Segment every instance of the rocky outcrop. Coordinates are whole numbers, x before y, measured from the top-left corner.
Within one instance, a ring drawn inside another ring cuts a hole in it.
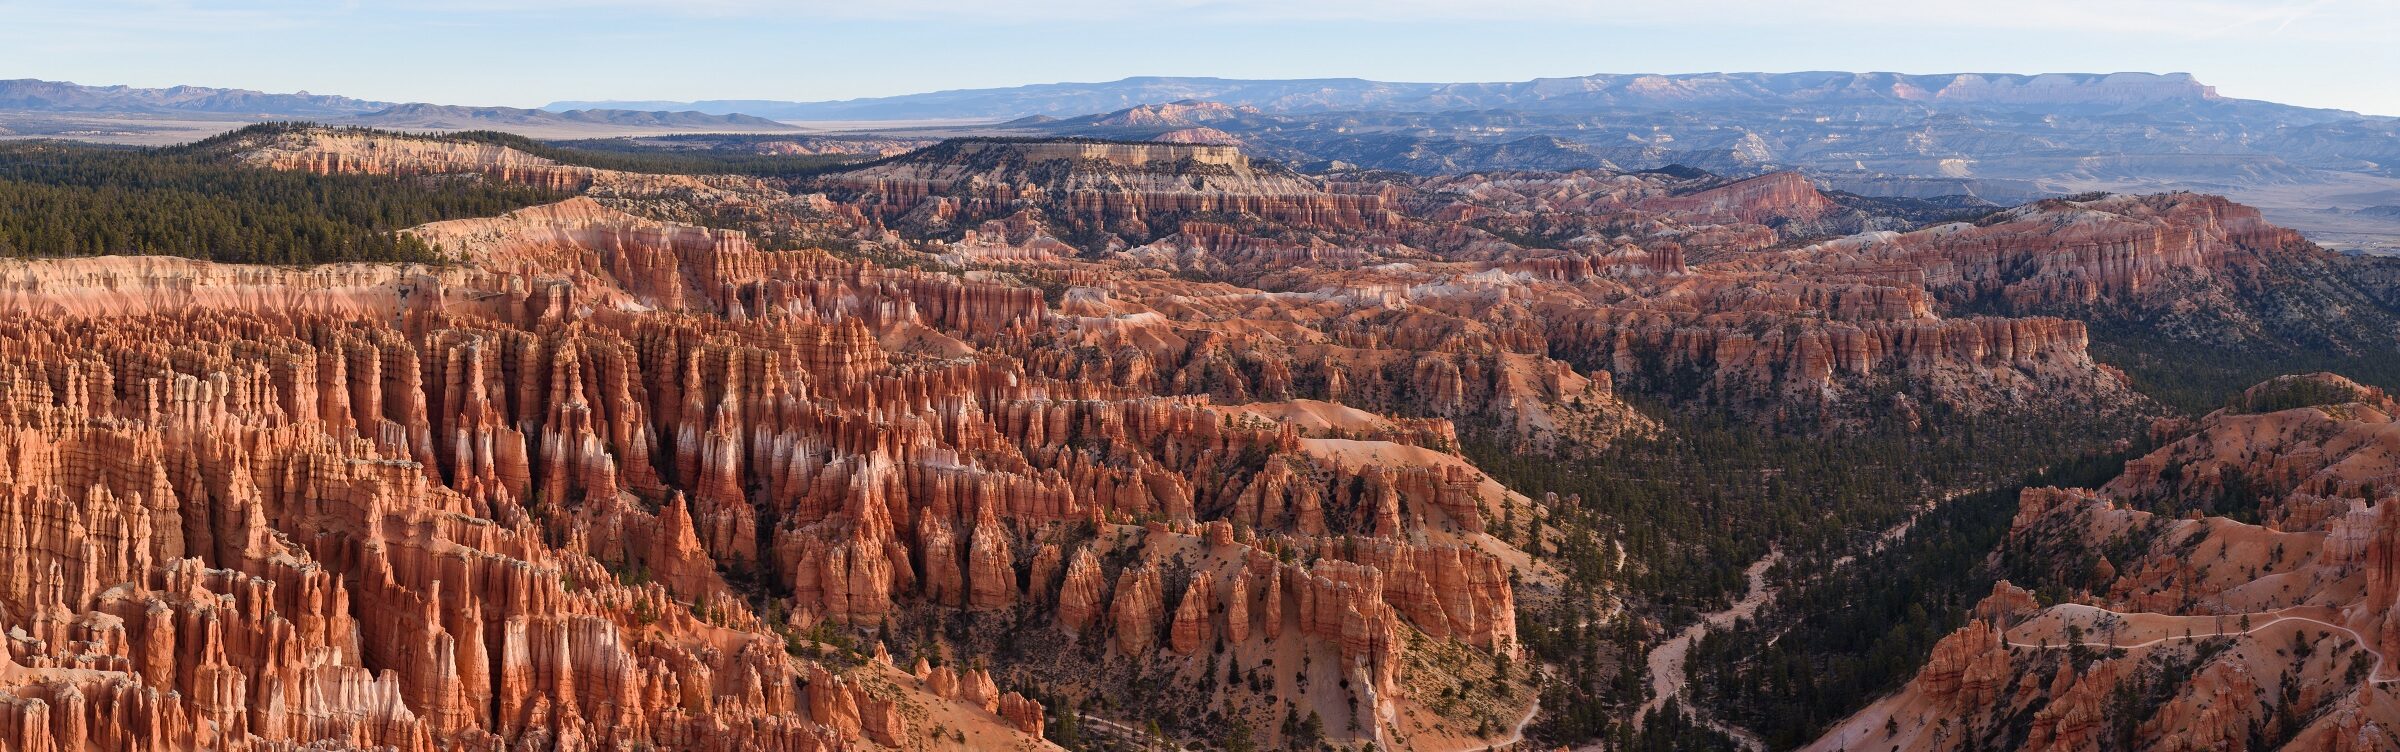
[[[447,266],[268,270],[124,259],[0,263],[0,734],[29,748],[766,749],[1033,743],[1054,698],[1075,708],[1130,676],[1174,683],[1159,703],[1262,702],[1315,709],[1338,744],[1399,746],[1445,705],[1408,680],[1427,660],[1515,665],[1520,588],[1554,584],[1548,556],[1527,556],[1497,524],[1574,502],[1527,499],[1460,455],[1461,437],[1568,455],[1665,429],[1617,396],[1623,388],[1767,423],[1800,414],[1913,420],[2101,414],[2140,406],[2119,377],[2090,360],[2085,324],[2071,318],[1952,315],[1956,293],[2044,265],[2016,234],[1984,251],[1913,234],[1804,245],[1786,240],[1858,218],[1790,175],[1734,181],[1670,172],[1498,174],[1421,181],[1299,176],[1222,146],[966,141],[826,177],[818,202],[857,211],[837,251],[789,250],[788,217],[763,210],[770,237],[634,215],[601,175],[575,185],[587,198],[410,231],[459,259]],[[2149,613],[2299,609],[2364,635],[2384,627],[2398,567],[2383,503],[2390,408],[2367,392],[2296,406],[2270,389],[2098,491],[2027,491],[2019,540],[2077,581],[2037,583],[2097,608]],[[1997,587],[1970,628],[1946,639],[1909,695],[1927,708],[2032,707],[2057,662],[2005,648],[2078,612]],[[282,167],[547,181],[548,166],[418,144],[385,154],[360,142]],[[2241,250],[2275,240],[2229,219],[2185,244],[2165,230],[2102,253],[2240,266]],[[2203,539],[2243,566],[2209,568],[2095,542],[2142,525]],[[2230,490],[2261,495],[2264,531],[2131,510]],[[2051,277],[2096,279],[2104,298],[2149,285],[2155,262],[2060,262]],[[2318,575],[2360,603],[2311,602],[2233,579]],[[2060,689],[2043,734],[2072,741],[2096,729]],[[2203,203],[2160,199],[2157,227],[2193,227]],[[2173,719],[2213,730],[2247,724],[2195,704]],[[2118,684],[2105,666],[2066,680]]]
[[[1808,747],[1820,751],[1861,745],[1933,750],[1965,738],[2026,749],[2080,751],[2122,742],[2153,750],[2251,749],[2272,728],[2287,750],[2389,745],[2400,714],[2376,699],[2394,677],[2382,658],[2399,648],[2400,525],[2391,490],[2400,470],[2400,437],[2381,393],[2334,378],[2311,376],[2274,379],[2201,420],[2192,434],[2126,464],[2121,475],[2097,489],[2026,489],[1999,560],[2065,600],[2044,607],[2027,588],[1998,582],[1966,626],[1941,640],[1908,688],[1859,712]],[[2231,506],[2258,524],[2211,515]],[[2163,678],[2155,665],[2183,661]]]
[[[1684,194],[1649,198],[1637,204],[1640,209],[1717,223],[1735,222],[1779,227],[1788,224],[1806,225],[1818,222],[1844,209],[1826,197],[1804,176],[1796,172],[1777,172]]]
[[[893,510],[865,490],[893,466],[866,453],[881,430],[845,429],[817,408],[847,399],[886,405],[935,383],[966,387],[977,367],[894,378],[860,319],[822,319],[800,293],[793,307],[705,317],[671,313],[610,317],[566,310],[522,283],[451,287],[441,282],[509,279],[489,266],[413,274],[381,267],[284,271],[114,260],[20,263],[0,338],[0,546],[8,560],[0,618],[13,637],[0,676],[0,727],[20,749],[242,748],[308,744],[422,750],[558,739],[560,745],[692,747],[696,738],[753,749],[827,750],[851,733],[896,746],[914,737],[899,697],[871,692],[797,654],[723,578],[777,564],[803,599],[795,621],[874,613],[919,591],[902,531],[962,525],[960,598],[991,607],[1014,602],[1014,569],[999,505],[949,518]],[[930,278],[822,288],[842,305],[881,307],[894,330],[941,332],[902,289],[958,284]],[[745,251],[720,241],[661,266],[680,279]],[[826,535],[785,536],[767,551],[758,542],[779,525],[831,518]],[[687,230],[667,227],[660,235],[608,241],[648,251]],[[980,689],[969,700],[995,712],[1002,695]]]
[[[2241,277],[2253,275],[2280,256],[2322,254],[2297,233],[2265,222],[2256,210],[2217,196],[2178,193],[2143,196],[2112,195],[2084,200],[2050,200],[2033,203],[1972,224],[1954,223],[1903,234],[1874,234],[1834,241],[1815,250],[1817,263],[1900,263],[1923,269],[1928,288],[1959,300],[1996,297],[2024,310],[2101,301],[2137,302],[2171,290],[2168,281],[2186,277]]]
[[[1939,641],[1910,688],[1954,712],[1962,715],[1990,706],[2011,676],[2008,649],[2001,643],[2001,632],[1989,623],[1979,619]]]
[[[1161,586],[1157,570],[1146,567],[1127,569],[1119,576],[1110,605],[1111,625],[1114,631],[1114,644],[1123,654],[1146,655],[1157,643],[1157,633],[1163,618]]]
[[[2072,398],[2108,402],[2126,393],[2125,385],[2091,359],[2083,322],[2050,318],[1909,319],[1886,321],[1772,323],[1775,318],[1747,313],[1680,320],[1673,316],[1628,312],[1561,313],[1566,330],[1558,336],[1581,357],[1607,363],[1624,378],[1656,383],[1678,372],[1698,372],[1709,390],[1729,397],[1768,394],[1796,400],[1821,402],[1844,398],[1861,378],[1898,375],[1925,386],[1936,398],[1975,412],[2005,404],[2047,401],[2044,393],[2072,383]]]
[[[1169,625],[1169,646],[1176,654],[1188,656],[1198,652],[1210,643],[1213,638],[1212,612],[1220,600],[1211,574],[1204,571],[1193,578],[1179,604]]]
[[[1112,235],[1130,246],[1171,233],[1179,219],[1197,215],[1249,215],[1298,226],[1354,230],[1378,226],[1390,220],[1382,195],[1329,191],[1306,178],[1279,168],[1254,165],[1236,147],[1194,144],[1079,142],[1024,142],[965,139],[951,141],[903,157],[818,178],[817,187],[890,223],[935,233],[1013,214],[1022,206],[1033,206],[1054,222],[1079,232]]]
[[[426,138],[378,131],[301,128],[252,134],[233,146],[234,158],[242,164],[264,168],[330,174],[418,176],[471,176],[563,193],[589,193],[612,196],[667,196],[704,203],[748,203],[779,192],[754,179],[731,176],[698,176],[645,174],[564,164],[501,144],[460,138]]]
[[[1012,691],[999,698],[999,714],[1008,721],[1011,727],[1022,733],[1040,738],[1044,731],[1046,710],[1040,703],[1026,698]]]
[[[1089,549],[1081,549],[1067,568],[1064,581],[1061,586],[1057,612],[1059,625],[1071,633],[1090,628],[1098,619],[1101,609],[1104,584],[1098,563]]]

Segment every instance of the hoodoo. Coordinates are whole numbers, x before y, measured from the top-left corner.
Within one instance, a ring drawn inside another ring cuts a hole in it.
[[[2400,748],[2400,407],[2400,264],[2279,226],[2292,207],[2162,188],[2107,194],[2123,165],[2222,163],[2304,196],[2331,169],[2358,198],[2389,194],[2388,122],[2223,97],[2187,76],[1796,73],[1605,76],[1475,85],[1153,79],[818,105],[850,122],[797,127],[703,102],[681,111],[474,108],[197,88],[146,90],[0,80],[0,135],[153,135],[176,124],[290,111],[335,123],[263,122],[166,148],[0,140],[0,750],[32,752],[514,752],[1221,749],[2355,750]],[[374,123],[561,130],[541,133],[375,131]]]

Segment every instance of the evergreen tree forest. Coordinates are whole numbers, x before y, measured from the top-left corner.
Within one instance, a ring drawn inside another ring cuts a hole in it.
[[[1907,535],[1884,548],[1816,578],[1787,584],[1771,607],[1760,614],[1758,624],[1710,634],[1694,646],[1687,663],[1696,700],[1723,719],[1758,734],[1773,749],[1787,749],[1808,743],[1830,726],[1913,677],[1941,638],[1960,627],[1974,604],[1990,592],[1997,575],[1985,562],[2007,533],[2020,488],[2050,486],[2079,487],[2097,485],[2116,475],[2124,461],[2148,449],[2139,445],[2133,449],[2066,462],[1999,489],[1960,496],[1925,513]]]
[[[2165,438],[2130,430],[2114,434],[2133,440],[2128,445],[2103,452],[2084,445],[2073,454],[2017,466],[2041,470],[1950,500],[1919,518],[1909,534],[1840,568],[1785,568],[1779,597],[1752,622],[1708,636],[1688,656],[1690,700],[1723,721],[1747,729],[1776,749],[1794,748],[1912,678],[1940,639],[1963,625],[1969,611],[2005,575],[2040,591],[2041,583],[2024,560],[2055,567],[2057,556],[2028,556],[2002,550],[2022,487],[2097,487],[2117,475],[2126,460],[2143,455]],[[2355,396],[2300,382],[2259,394],[2254,404],[2240,400],[2242,390],[2278,374],[2330,370],[2369,383],[2389,383],[2396,373],[2383,366],[2389,354],[2369,351],[2345,357],[2175,341],[2120,321],[2094,326],[2094,350],[2099,359],[2124,368],[2139,391],[2176,411],[2193,416],[2211,409],[2262,410],[2346,400]],[[2155,511],[2172,516],[2194,510],[2215,514],[2240,514],[2223,499],[2158,501]],[[2008,555],[1998,571],[1989,565],[1996,550]],[[1701,567],[1693,577],[1723,578]],[[1743,560],[1737,556],[1721,567],[1738,568]]]
[[[1786,561],[1772,576],[1785,581],[1828,570],[1833,559],[1862,549],[1879,534],[1906,520],[1917,504],[1947,492],[2014,485],[2032,468],[2073,465],[2078,458],[2106,452],[2114,440],[2139,433],[2137,416],[2017,416],[2007,420],[1957,414],[1913,429],[1894,420],[1843,433],[1765,432],[1730,415],[1646,406],[1644,412],[1665,416],[1666,430],[1657,438],[1623,440],[1591,457],[1514,452],[1487,433],[1468,431],[1464,449],[1477,465],[1511,488],[1535,495],[1556,492],[1561,499],[1542,520],[1502,521],[1497,532],[1554,565],[1564,574],[1558,598],[1520,601],[1519,634],[1528,650],[1555,668],[1543,690],[1545,712],[1533,731],[1537,739],[1562,741],[1608,736],[1639,748],[1681,748],[1654,735],[1674,734],[1688,744],[1714,735],[1703,726],[1663,723],[1638,738],[1614,723],[1642,701],[1648,684],[1641,658],[1652,642],[1628,622],[1586,619],[1596,593],[1629,597],[1633,608],[1671,631],[1729,603],[1746,589],[1742,570],[1777,546]],[[1998,539],[1963,540],[1945,553],[1981,556]],[[1624,545],[1627,567],[1619,569],[1616,544]],[[2000,512],[1997,532],[2004,532],[2009,512]],[[1881,674],[1856,680],[1880,686]],[[1542,530],[1549,531],[1541,544],[1530,542]],[[1919,526],[1945,524],[1927,517]]]
[[[63,257],[109,255],[164,255],[235,263],[302,264],[359,261],[440,262],[439,251],[395,231],[433,221],[492,215],[564,198],[551,192],[474,180],[312,174],[249,168],[230,163],[211,140],[185,146],[149,149],[44,141],[0,142],[0,257]]]

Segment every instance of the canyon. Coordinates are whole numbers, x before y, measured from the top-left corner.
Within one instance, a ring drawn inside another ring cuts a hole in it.
[[[0,740],[23,750],[1048,749],[1082,725],[1192,740],[1437,750],[1581,742],[1541,730],[1557,687],[1528,616],[1556,605],[1638,633],[1627,540],[1653,532],[1588,521],[1598,500],[1515,481],[1485,459],[1544,456],[1568,464],[1675,439],[1698,420],[1829,441],[1874,430],[1940,436],[1989,425],[2038,426],[2077,449],[2121,449],[2122,426],[2177,425],[2128,373],[2094,357],[2096,327],[2161,320],[2197,342],[2254,343],[2299,332],[2360,351],[2390,346],[2388,290],[2296,284],[2354,264],[2236,202],[2195,194],[2073,196],[1951,217],[1828,193],[1797,172],[1730,177],[1692,170],[1509,170],[1435,176],[1303,173],[1232,144],[967,137],[803,176],[665,174],[574,163],[489,141],[341,128],[270,127],[224,137],[229,160],[255,170],[522,185],[568,196],[552,203],[405,229],[445,261],[278,267],[134,256],[0,260]],[[2100,702],[2146,658],[2064,654],[2091,633],[2163,655],[2193,623],[2234,643],[2200,664],[2211,686],[2306,693],[2308,749],[2388,745],[2389,704],[2335,656],[2400,651],[2390,589],[2391,400],[2374,388],[2323,375],[2269,383],[2095,491],[2027,490],[2011,547],[2128,552],[2109,572],[2062,572],[2080,606],[2004,588],[1899,691],[1845,722],[1823,749],[1870,738],[1920,750],[2008,734],[2007,708],[2035,713],[2026,742],[2087,749]],[[2138,511],[2228,490],[2263,495],[2257,524]],[[2270,622],[2342,631],[2274,682]],[[2156,729],[2251,723],[2194,693],[2158,712]],[[2302,296],[2339,303],[2300,317],[2272,301]],[[1755,608],[1778,552],[1749,571]],[[1155,111],[1143,123],[1245,112]],[[2191,565],[2190,545],[2230,564]]]
[[[2240,401],[2202,419],[2194,433],[2133,461],[2112,481],[2097,489],[2027,488],[2001,555],[2025,558],[2046,596],[2001,580],[1967,625],[1944,638],[1907,688],[1864,709],[1808,749],[1948,749],[1979,744],[2042,750],[2098,749],[2127,744],[2150,749],[2368,750],[2400,745],[2386,657],[2396,648],[2391,581],[2393,481],[2400,479],[2392,399],[2382,391],[2328,373],[2277,379],[2255,387]],[[2214,496],[2226,504],[2214,511],[2191,506]]]

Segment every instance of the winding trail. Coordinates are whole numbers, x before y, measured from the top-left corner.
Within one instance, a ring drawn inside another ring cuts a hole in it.
[[[1141,744],[1145,750],[1166,750],[1170,752],[1192,752],[1172,739],[1160,739],[1151,735],[1146,731],[1134,728],[1109,719],[1085,713],[1078,713],[1077,716],[1085,722],[1099,727],[1104,731],[1125,737],[1128,742]]]
[[[1486,749],[1501,751],[1513,750],[1524,741],[1524,731],[1535,719],[1541,709],[1538,689],[1534,694],[1534,700],[1521,720],[1515,724],[1509,736],[1503,739],[1491,743]]]
[[[1686,666],[1689,649],[1709,630],[1730,628],[1737,619],[1750,617],[1776,598],[1777,591],[1767,586],[1764,575],[1782,556],[1780,549],[1772,549],[1768,554],[1752,564],[1745,572],[1750,588],[1745,597],[1727,609],[1706,615],[1703,620],[1651,651],[1646,658],[1654,696],[1635,713],[1634,724],[1638,731],[1646,716],[1680,693],[1688,681]],[[1837,570],[1856,561],[1859,556],[1875,554],[1907,535],[1922,517],[1940,505],[1964,495],[1966,491],[1951,491],[1913,509],[1905,519],[1878,534],[1862,552],[1841,557],[1830,563]],[[1686,702],[1683,707],[1690,716],[1749,750],[1764,752],[1768,747],[1761,738],[1746,729],[1723,723],[1709,717],[1698,708]]]
[[[1776,596],[1776,590],[1766,582],[1766,572],[1783,557],[1780,549],[1771,549],[1769,553],[1749,566],[1745,571],[1749,587],[1744,597],[1724,610],[1710,613],[1649,653],[1647,661],[1653,695],[1636,713],[1634,721],[1637,730],[1647,716],[1681,693],[1688,682],[1686,663],[1690,648],[1709,631],[1729,629],[1737,620],[1753,616]],[[1726,735],[1750,750],[1764,750],[1766,746],[1762,740],[1746,730],[1720,723],[1707,717],[1696,707],[1687,703],[1682,706],[1688,714],[1720,733]]]
[[[2358,633],[2348,627],[2311,617],[2280,614],[2262,624],[2257,624],[2246,630],[2224,631],[2167,636],[2136,643],[2119,644],[2111,642],[2084,641],[2075,643],[2041,644],[2017,642],[2004,634],[2002,640],[2008,647],[2039,649],[2059,649],[2078,646],[2118,649],[2137,649],[2172,641],[2188,641],[2223,636],[2246,636],[2268,629],[2284,622],[2297,622],[2312,624],[2345,634],[2362,650],[2375,657],[2375,664],[2367,675],[2367,684],[2384,684],[2400,682],[2400,677],[2376,678],[2383,673],[2386,658]],[[2082,610],[2116,617],[2137,616],[2177,616],[2142,612],[2119,612],[2083,604],[2060,604],[2050,610]]]

